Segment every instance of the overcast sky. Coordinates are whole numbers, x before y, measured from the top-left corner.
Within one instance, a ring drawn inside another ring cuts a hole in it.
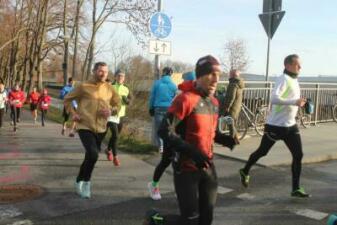
[[[172,42],[172,55],[163,59],[177,60],[193,64],[202,56],[209,54],[221,57],[224,44],[228,39],[239,38],[244,40],[247,46],[247,52],[251,61],[247,73],[265,74],[267,47],[267,37],[258,16],[262,11],[262,0],[167,0],[163,0],[163,11],[172,18],[172,32],[165,40]],[[302,60],[302,75],[337,75],[337,0],[283,0],[282,8],[286,13],[271,42],[270,75],[277,75],[283,71],[283,60],[286,55],[293,53],[299,54]],[[101,40],[105,40],[110,37],[111,27],[105,26]],[[153,59],[153,55],[148,54],[133,44],[134,52],[142,52],[144,56]],[[120,38],[135,43],[129,33],[120,34]],[[105,52],[105,57],[108,58],[109,53]]]

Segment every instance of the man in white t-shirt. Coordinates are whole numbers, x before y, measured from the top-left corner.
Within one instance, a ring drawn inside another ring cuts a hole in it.
[[[292,164],[292,189],[291,196],[294,197],[305,198],[310,197],[300,185],[300,178],[303,153],[300,133],[295,119],[299,107],[303,107],[306,101],[305,99],[300,97],[300,89],[297,77],[301,68],[300,60],[298,55],[293,54],[286,57],[284,63],[285,68],[283,74],[279,76],[275,83],[271,98],[271,112],[269,113],[265,127],[265,131],[258,149],[250,155],[249,159],[246,164],[245,167],[239,170],[242,185],[248,188],[249,180],[249,173],[250,169],[261,157],[266,156],[269,151],[277,140],[283,140],[290,151],[293,159]]]

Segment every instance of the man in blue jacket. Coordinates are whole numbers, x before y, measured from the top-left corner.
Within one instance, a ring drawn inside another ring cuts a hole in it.
[[[162,153],[163,151],[163,144],[162,140],[158,137],[157,133],[160,124],[169,107],[171,106],[172,101],[176,94],[177,90],[177,86],[173,82],[171,78],[173,71],[170,67],[165,67],[163,70],[163,74],[161,79],[157,80],[153,85],[151,90],[149,104],[149,112],[151,116],[154,116],[154,130],[155,128],[154,136],[155,142],[159,149],[159,152]]]
[[[61,89],[59,98],[63,100],[65,96],[69,93],[74,90],[74,83],[72,78],[70,77],[68,80],[68,84],[66,85]],[[68,121],[70,116],[64,108],[63,110],[63,114],[64,120],[62,125],[62,129],[61,134],[64,135],[67,128],[67,121]],[[74,121],[72,121],[71,128],[69,135],[69,137],[73,137],[75,136],[74,132],[75,133],[76,122]],[[77,104],[76,101],[74,101],[73,100],[72,105],[75,110],[77,108]]]

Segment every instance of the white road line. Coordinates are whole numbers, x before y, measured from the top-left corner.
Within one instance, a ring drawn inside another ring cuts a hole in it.
[[[295,210],[295,214],[307,217],[313,219],[317,220],[321,220],[328,216],[328,214],[326,213],[313,210],[309,209],[302,209],[298,210]]]
[[[33,223],[29,220],[24,220],[20,221],[17,221],[11,224],[7,224],[10,225],[33,225]]]
[[[244,193],[239,195],[236,197],[244,200],[251,200],[255,198],[255,196],[248,193]]]
[[[233,191],[233,189],[228,188],[220,186],[218,186],[218,191],[217,189],[218,194],[225,194]]]
[[[0,206],[0,219],[11,218],[21,215],[22,215],[22,212],[21,212],[16,208],[12,206],[6,207]]]

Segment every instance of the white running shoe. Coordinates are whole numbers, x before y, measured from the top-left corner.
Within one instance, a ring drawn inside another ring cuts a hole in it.
[[[148,184],[148,188],[150,195],[150,197],[154,200],[159,200],[161,199],[161,195],[159,189],[159,187],[153,187],[152,182],[149,182]]]
[[[81,196],[82,191],[83,181],[78,181],[80,182],[75,181],[75,183],[76,193]]]
[[[91,182],[89,181],[87,182],[83,182],[82,186],[81,197],[84,198],[89,199],[91,196],[91,189],[90,191]]]

